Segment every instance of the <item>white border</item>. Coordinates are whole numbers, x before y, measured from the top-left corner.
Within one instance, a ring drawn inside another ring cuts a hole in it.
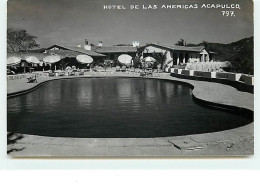
[[[11,159],[7,157],[6,152],[6,91],[7,93],[6,84],[6,68],[5,64],[6,54],[6,0],[0,0],[0,50],[0,100],[1,109],[0,110],[0,169],[18,169],[22,170],[27,169],[57,169],[61,170],[84,169],[127,169],[142,169],[146,170],[155,169],[164,169],[173,170],[187,169],[191,170],[198,169],[234,169],[232,170],[241,169],[260,169],[260,164],[259,125],[259,116],[255,117],[255,153],[254,157],[242,158],[211,158],[189,159],[185,158],[179,159],[176,158],[172,159],[130,159],[126,160],[116,159],[81,159],[83,160],[75,159]],[[255,52],[257,56],[260,49],[259,41],[260,26],[260,0],[254,0],[255,12]],[[257,58],[255,58],[255,80],[256,78],[255,87],[255,115],[258,115],[259,110],[259,106],[256,102],[259,102],[259,83],[257,71],[260,71]],[[189,180],[188,176],[184,180]],[[121,183],[125,183],[128,181],[126,180]],[[214,184],[213,179],[210,182]],[[117,173],[111,173],[114,175]]]

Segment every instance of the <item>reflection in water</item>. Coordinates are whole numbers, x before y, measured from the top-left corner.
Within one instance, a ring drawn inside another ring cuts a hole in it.
[[[73,83],[75,86],[72,88],[77,89],[77,96],[76,94],[77,104],[80,106],[87,106],[91,105],[92,101],[92,84],[91,86],[92,81],[79,81],[80,85],[77,85],[74,83]]]
[[[218,131],[237,127],[252,122],[249,119],[236,114],[206,108],[193,103],[191,95],[191,89],[187,87],[177,83],[151,79],[108,78],[90,78],[88,79],[69,79],[57,81],[52,81],[32,92],[15,98],[8,99],[8,131],[39,135],[69,137],[151,137],[184,135]]]
[[[157,92],[158,94],[158,91],[155,91],[158,89],[154,88],[154,86],[156,82],[157,81],[151,80],[146,80],[148,81],[144,82],[144,85],[145,87],[147,100],[148,102],[154,100],[154,99],[156,95]]]
[[[133,85],[128,83],[127,84],[126,79],[123,79],[119,81],[118,80],[115,87],[118,89],[118,98],[122,100],[125,98],[129,99],[131,96],[131,85]]]

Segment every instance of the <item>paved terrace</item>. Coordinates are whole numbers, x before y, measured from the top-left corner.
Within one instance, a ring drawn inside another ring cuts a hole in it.
[[[10,138],[15,142],[7,146],[11,156],[21,157],[38,156],[59,156],[76,157],[89,156],[96,157],[101,156],[105,157],[114,156],[118,157],[137,156],[192,156],[209,155],[213,156],[234,155],[252,155],[254,151],[254,132],[253,123],[241,127],[229,130],[211,133],[170,137],[146,138],[72,138],[50,137],[21,134],[15,134]],[[233,87],[217,83],[184,79],[173,77],[168,73],[161,73],[147,78],[152,78],[176,81],[188,83],[194,87],[193,92],[194,97],[201,100],[223,105],[227,105],[254,111],[254,94],[239,91]],[[27,83],[27,79],[13,80],[8,81],[8,94],[19,93],[30,90],[46,81],[66,78],[91,77],[109,77],[113,76],[124,77],[140,77],[140,73],[128,72],[124,73],[120,72],[94,72],[85,76],[55,77],[41,77],[37,78],[38,83]]]

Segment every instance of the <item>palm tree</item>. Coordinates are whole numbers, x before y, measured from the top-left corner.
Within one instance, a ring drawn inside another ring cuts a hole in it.
[[[167,55],[168,51],[167,51],[163,53],[155,53],[155,51],[152,55],[156,60],[157,61],[157,65],[161,64],[159,65],[161,65],[161,69],[164,69],[166,67],[166,63],[165,63],[167,59]]]
[[[186,46],[186,44],[187,46],[186,41],[183,40],[185,39],[181,39],[178,41],[177,42],[175,45],[182,46]]]
[[[140,58],[141,58],[143,51],[144,53],[145,46],[140,46],[142,47],[138,47],[137,50],[136,56],[134,57],[133,62],[134,70],[135,68],[135,67],[139,66],[140,62]]]
[[[202,43],[205,49],[208,50],[209,48],[209,46],[208,41],[204,41],[206,40],[202,41]]]

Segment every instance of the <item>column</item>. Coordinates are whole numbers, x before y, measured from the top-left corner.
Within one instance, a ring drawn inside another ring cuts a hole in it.
[[[209,62],[210,61],[209,56],[207,53],[206,57],[206,61]]]
[[[177,53],[177,64],[178,66],[180,61],[179,60],[179,53]]]
[[[183,53],[183,63],[185,63],[185,53]]]

